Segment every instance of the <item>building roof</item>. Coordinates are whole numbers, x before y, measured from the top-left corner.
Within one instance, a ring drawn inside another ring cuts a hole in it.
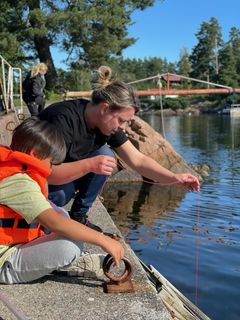
[[[167,81],[172,82],[181,82],[181,76],[169,74],[166,74],[162,76],[162,79],[167,82]]]

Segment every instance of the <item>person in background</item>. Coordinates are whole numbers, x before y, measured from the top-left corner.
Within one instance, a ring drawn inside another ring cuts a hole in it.
[[[128,165],[143,176],[161,184],[171,184],[191,190],[199,190],[200,183],[196,177],[188,173],[176,174],[166,169],[149,157],[138,151],[128,139],[124,131],[127,125],[138,110],[138,100],[135,92],[131,86],[121,81],[111,81],[111,68],[102,65],[97,71],[90,102],[85,99],[69,100],[53,104],[39,114],[39,118],[55,125],[63,134],[67,148],[67,154],[63,164],[54,167],[49,178],[49,198],[58,205],[63,206],[74,198],[70,213],[71,218],[101,232],[101,228],[91,223],[87,215],[97,196],[101,191],[108,176],[112,174],[116,164],[115,156],[112,150]]]
[[[82,254],[84,242],[90,243],[99,246],[113,257],[115,263],[118,267],[124,255],[124,250],[120,242],[89,228],[70,218],[65,210],[49,203],[47,191],[47,178],[51,173],[51,166],[59,164],[65,159],[66,148],[64,140],[60,132],[52,125],[45,121],[41,121],[36,117],[29,117],[20,124],[14,131],[10,148],[0,146],[0,283],[11,284],[29,282],[40,278],[54,271],[63,271],[71,275],[84,276],[98,276],[103,274],[102,267],[104,255],[100,254]],[[45,234],[44,228],[50,230],[51,234]]]
[[[40,63],[36,65],[32,68],[32,69],[27,75],[24,81],[22,86],[23,88],[23,99],[26,104],[31,115],[31,116],[35,116],[43,110],[45,106],[45,97],[44,93],[45,83],[45,77],[44,77],[48,70],[48,66],[44,63]]]

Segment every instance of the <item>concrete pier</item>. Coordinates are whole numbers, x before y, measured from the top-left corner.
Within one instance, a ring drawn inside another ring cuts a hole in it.
[[[95,280],[91,279],[76,277],[49,275],[35,282],[27,284],[9,285],[0,285],[0,293],[11,303],[19,313],[24,315],[23,318],[17,317],[0,301],[0,320],[30,319],[35,320],[39,319],[44,320],[110,320],[148,320],[171,319],[170,314],[162,302],[155,289],[150,283],[136,256],[129,246],[121,239],[126,249],[126,256],[130,261],[133,267],[133,274],[132,279],[136,288],[136,292],[132,293],[116,294],[108,294],[103,292],[103,281],[108,279],[104,276],[103,278]],[[97,201],[93,212],[91,216],[92,221],[100,226],[106,231],[116,233],[121,233],[117,229],[107,211],[100,201]],[[91,252],[101,252],[98,247],[88,245],[87,250]]]

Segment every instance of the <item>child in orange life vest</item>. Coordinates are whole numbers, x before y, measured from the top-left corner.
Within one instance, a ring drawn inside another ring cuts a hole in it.
[[[47,122],[41,121],[35,117],[30,117],[23,122],[15,129],[10,148],[0,146],[0,283],[10,284],[17,283],[24,283],[38,279],[56,270],[63,270],[72,266],[81,267],[81,259],[92,263],[92,268],[98,268],[93,265],[96,260],[96,255],[82,256],[84,241],[99,246],[112,256],[117,266],[124,256],[124,249],[119,242],[58,213],[47,200],[47,178],[51,172],[51,164],[59,164],[65,159],[66,148],[62,135],[54,126]],[[51,234],[44,234],[44,227],[51,230]],[[103,256],[98,255],[99,265]],[[99,270],[89,270],[94,272]]]

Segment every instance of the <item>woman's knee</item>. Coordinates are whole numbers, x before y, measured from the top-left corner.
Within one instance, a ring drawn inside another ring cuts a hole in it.
[[[49,186],[49,200],[51,201],[58,206],[61,207],[65,206],[74,196],[75,194],[75,188],[73,183],[70,183],[72,184],[61,186]]]
[[[97,153],[94,155],[101,155],[112,156],[110,157],[116,158],[115,154],[111,148],[109,146],[105,145],[103,146],[94,152]]]
[[[66,196],[63,190],[58,190],[60,191],[49,192],[49,200],[58,206],[62,207],[67,204]]]

